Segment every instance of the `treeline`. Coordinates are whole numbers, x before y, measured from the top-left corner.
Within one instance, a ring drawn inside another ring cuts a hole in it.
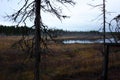
[[[27,35],[31,33],[32,31],[33,33],[33,29],[25,26],[18,26],[20,27],[16,26],[6,26],[0,25],[0,34],[3,35]]]
[[[18,26],[20,27],[16,26],[8,26],[0,25],[0,35],[33,35],[35,30],[32,28],[25,26]],[[48,30],[41,32],[42,35],[46,35],[46,34],[47,33],[48,34],[53,37],[56,37],[66,35],[73,35],[86,34],[92,33],[93,34],[99,34],[99,32],[97,31],[92,30],[94,31],[85,31],[87,32],[81,31],[65,31],[61,29],[57,29],[53,28],[51,29],[46,29]],[[46,32],[46,33],[43,33],[45,32]]]
[[[0,35],[33,35],[35,30],[32,28],[25,26],[18,26],[20,27],[16,26],[8,26],[0,25]],[[47,29],[45,32],[44,30],[40,33],[43,35],[47,35],[46,34],[46,33],[53,37],[56,37],[61,35],[65,32],[61,29]],[[44,34],[44,33],[45,33],[45,34]]]

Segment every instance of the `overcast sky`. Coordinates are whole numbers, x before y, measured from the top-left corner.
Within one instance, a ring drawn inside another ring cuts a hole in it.
[[[63,13],[68,15],[69,16],[71,17],[67,19],[65,19],[61,21],[54,16],[54,15],[46,13],[42,13],[42,18],[43,22],[51,28],[57,28],[66,30],[77,31],[83,31],[94,30],[98,30],[102,25],[101,26],[102,20],[102,16],[98,17],[102,12],[101,11],[99,7],[98,8],[94,8],[88,5],[89,4],[95,5],[100,4],[102,4],[102,0],[73,0],[77,3],[76,4],[73,8],[73,6],[68,6],[68,7],[63,9]],[[18,2],[16,1],[20,1],[22,0],[12,0],[8,2],[8,0],[0,0],[0,24],[7,25],[11,25],[15,23],[9,21],[9,20],[4,18],[3,16],[7,15],[5,14],[10,14],[14,12],[14,10],[18,10],[20,7],[22,3],[18,4]],[[106,9],[108,12],[112,12],[111,14],[107,14],[107,21],[109,22],[113,17],[117,16],[120,12],[120,0],[107,0],[106,3]],[[29,26],[33,23],[31,23],[29,21],[28,26]]]

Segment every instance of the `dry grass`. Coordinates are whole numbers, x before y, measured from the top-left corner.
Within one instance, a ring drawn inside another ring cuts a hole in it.
[[[80,36],[76,35],[78,36],[61,36],[53,39],[60,40],[94,40],[101,39],[103,37],[101,36],[89,35],[80,35],[82,36],[78,35]]]
[[[42,67],[41,65],[42,71],[42,76],[43,80],[97,80],[101,77],[103,60],[103,55],[101,54],[102,46],[101,44],[65,44],[67,45],[61,44],[49,44],[48,46],[51,52],[52,53],[50,53],[46,55],[43,54],[42,57],[42,63],[41,61]],[[34,64],[33,60],[29,60],[23,64],[24,59],[26,58],[25,56],[26,54],[19,50],[14,48],[15,49],[10,48],[11,44],[18,40],[21,37],[2,37],[4,38],[0,38],[0,76],[0,80],[33,80],[34,78],[33,73],[34,75]],[[113,47],[110,52],[111,52],[109,58],[110,58],[109,67],[109,80],[119,80],[120,78],[120,72],[119,74],[120,68],[120,52],[118,47],[118,49]]]
[[[12,44],[16,41],[17,41],[22,37],[18,36],[3,36],[5,37],[0,37],[0,50],[10,48]]]

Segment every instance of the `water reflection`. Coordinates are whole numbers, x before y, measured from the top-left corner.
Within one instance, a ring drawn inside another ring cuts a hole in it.
[[[63,41],[64,44],[68,44],[79,43],[95,43],[93,41],[87,40],[67,40]]]
[[[63,43],[66,44],[81,43],[103,43],[103,39],[99,39],[97,40],[64,40]],[[108,43],[115,43],[115,40],[112,38],[108,39],[105,39],[105,42]],[[120,41],[116,41],[119,43],[120,43]]]

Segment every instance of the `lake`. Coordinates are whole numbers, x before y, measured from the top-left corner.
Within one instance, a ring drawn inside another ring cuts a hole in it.
[[[81,43],[84,43],[82,44],[87,43],[103,43],[103,39],[99,39],[97,40],[64,40],[63,43],[66,44]],[[109,38],[111,39],[105,39],[105,42],[108,43],[115,43],[115,42],[114,38]],[[119,43],[120,43],[120,41],[116,41]]]

